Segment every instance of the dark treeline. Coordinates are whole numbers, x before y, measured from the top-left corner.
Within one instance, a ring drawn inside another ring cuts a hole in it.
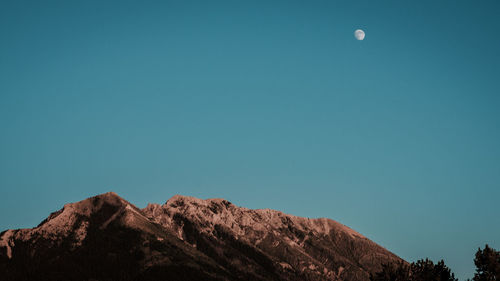
[[[459,281],[445,264],[443,260],[436,263],[428,259],[422,259],[410,264],[403,262],[395,264],[384,264],[381,271],[370,277],[370,281]],[[500,281],[500,252],[486,245],[484,249],[479,248],[475,255],[474,262],[476,266],[476,271],[472,280],[473,281]]]

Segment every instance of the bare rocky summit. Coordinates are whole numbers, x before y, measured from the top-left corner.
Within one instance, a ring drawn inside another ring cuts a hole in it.
[[[399,262],[400,258],[346,226],[327,218],[313,219],[303,218],[268,209],[255,210],[239,207],[223,199],[205,199],[176,195],[162,205],[152,204],[141,210],[114,193],[110,192],[75,203],[66,204],[64,208],[52,214],[35,228],[3,231],[0,235],[0,275],[6,280],[309,280],[369,280],[370,274],[379,271],[382,263]]]

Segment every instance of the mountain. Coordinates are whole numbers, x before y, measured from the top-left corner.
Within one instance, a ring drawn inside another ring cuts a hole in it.
[[[51,214],[35,228],[3,231],[0,235],[0,276],[9,280],[201,280],[369,280],[370,274],[379,271],[383,263],[403,261],[400,258],[348,227],[332,220],[323,218],[315,219],[302,218],[267,209],[255,210],[239,207],[223,199],[205,199],[176,195],[162,205],[150,203],[145,209],[139,209],[114,193],[110,192],[75,203],[66,204],[62,209]]]

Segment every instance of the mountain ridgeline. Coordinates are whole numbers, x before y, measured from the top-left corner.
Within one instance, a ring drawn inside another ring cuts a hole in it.
[[[60,210],[53,213],[35,228],[3,231],[0,235],[0,274],[4,280],[217,280],[349,280],[369,281],[371,275],[381,270],[383,264],[404,262],[397,256],[353,230],[335,221],[323,218],[315,219],[302,218],[267,209],[255,210],[239,207],[223,199],[201,199],[176,195],[162,205],[150,203],[145,209],[140,209],[111,192],[66,205]]]

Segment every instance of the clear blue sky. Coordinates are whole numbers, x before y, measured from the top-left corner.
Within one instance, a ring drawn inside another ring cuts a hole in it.
[[[461,279],[473,276],[473,253],[486,243],[500,250],[500,24],[500,2],[496,1],[93,1],[0,1],[0,229],[34,226],[65,203],[112,190],[143,208],[148,201],[162,203],[175,194],[226,198],[236,204],[252,208],[272,208],[300,216],[332,218],[346,224],[409,261],[427,257],[434,260],[443,259]],[[352,33],[359,27],[366,31],[365,41],[356,41]]]

